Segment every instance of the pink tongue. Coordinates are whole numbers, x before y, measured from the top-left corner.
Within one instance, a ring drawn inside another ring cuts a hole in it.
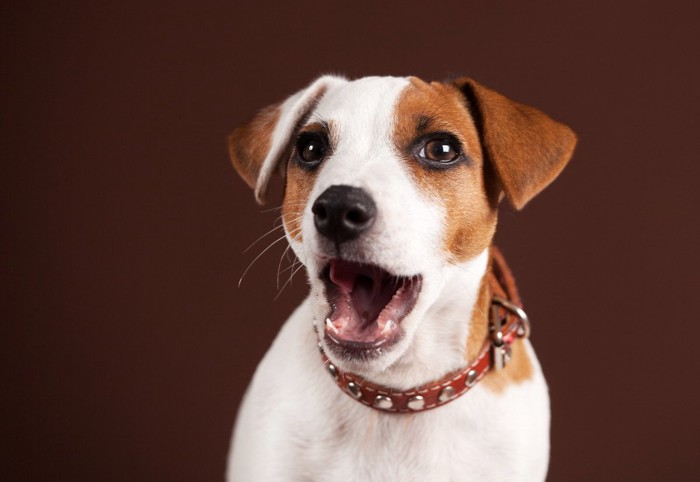
[[[371,269],[363,269],[359,266],[341,261],[332,261],[330,265],[330,280],[344,292],[352,301],[352,305],[360,320],[363,324],[374,320],[383,306],[375,307],[377,303],[377,295],[381,287],[381,274],[375,270]]]
[[[356,267],[340,261],[331,261],[330,266],[330,271],[329,275],[332,282],[337,286],[341,288],[344,292],[348,293],[352,292],[357,278],[360,273]]]

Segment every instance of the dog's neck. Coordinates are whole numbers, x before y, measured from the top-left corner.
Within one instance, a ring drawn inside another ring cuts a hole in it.
[[[407,389],[425,384],[438,379],[446,374],[464,366],[477,355],[488,333],[488,317],[491,295],[486,277],[489,267],[490,252],[487,248],[480,255],[464,263],[451,265],[444,270],[444,274],[438,286],[433,287],[438,293],[433,303],[424,310],[412,343],[407,351],[399,360],[384,371],[366,376],[375,383],[397,389]]]

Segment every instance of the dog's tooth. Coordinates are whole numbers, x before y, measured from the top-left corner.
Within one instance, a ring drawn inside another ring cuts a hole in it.
[[[381,333],[384,334],[392,331],[395,329],[396,325],[392,319],[388,320],[387,321],[384,326]]]
[[[333,331],[336,335],[338,333],[338,329],[336,328],[334,324],[330,319],[331,318],[327,318],[326,321],[326,327]]]

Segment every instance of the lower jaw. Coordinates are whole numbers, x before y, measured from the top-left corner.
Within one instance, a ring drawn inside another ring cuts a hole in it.
[[[421,293],[422,283],[422,275],[404,276],[391,275],[378,266],[366,265],[339,260],[331,260],[327,268],[322,271],[320,277],[325,283],[325,294],[328,309],[322,329],[325,345],[330,355],[340,361],[341,359],[351,364],[375,360],[388,354],[406,335],[401,323],[410,314]]]
[[[324,334],[324,340],[326,345],[333,354],[338,358],[350,361],[368,361],[376,359],[384,355],[403,338],[403,330],[399,327],[397,331],[388,338],[371,342],[362,342],[337,339],[326,330]]]

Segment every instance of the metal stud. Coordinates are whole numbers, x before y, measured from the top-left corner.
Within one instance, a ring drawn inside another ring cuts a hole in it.
[[[439,393],[438,400],[442,403],[443,403],[450,400],[454,397],[456,393],[454,388],[451,386],[447,386]]]
[[[472,387],[476,382],[478,375],[477,371],[473,369],[471,369],[467,374],[465,381],[465,386],[470,387]]]
[[[353,382],[349,382],[347,385],[347,390],[351,396],[352,396],[357,399],[358,399],[362,396],[362,392],[360,388],[357,384]]]
[[[392,399],[386,396],[381,395],[377,395],[375,398],[374,402],[374,406],[380,409],[390,409],[393,407],[393,403]]]
[[[337,379],[338,377],[338,373],[336,368],[332,363],[328,363],[327,368],[327,369],[332,376]]]
[[[425,402],[424,397],[420,395],[416,395],[416,396],[410,398],[407,403],[408,408],[415,411],[420,410],[424,408]]]

